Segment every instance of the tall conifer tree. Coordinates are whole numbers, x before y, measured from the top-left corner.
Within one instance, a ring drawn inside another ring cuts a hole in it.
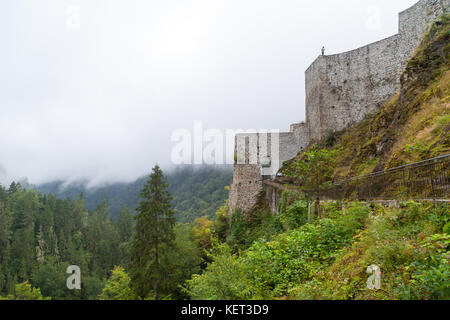
[[[173,229],[175,224],[174,212],[171,203],[172,197],[168,190],[168,185],[162,171],[157,164],[153,169],[149,179],[144,186],[140,195],[142,200],[137,209],[138,214],[135,216],[136,222],[136,231],[133,238],[131,246],[131,258],[130,267],[131,285],[139,297],[145,298],[153,291],[157,300],[160,298],[161,279],[162,275],[160,261],[161,253],[160,251],[162,246],[171,246],[174,240],[174,233]]]

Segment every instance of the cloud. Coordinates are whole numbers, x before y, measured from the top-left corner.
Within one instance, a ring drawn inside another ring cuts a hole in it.
[[[7,180],[7,175],[5,167],[0,163],[0,184],[4,184],[6,183],[8,179]]]

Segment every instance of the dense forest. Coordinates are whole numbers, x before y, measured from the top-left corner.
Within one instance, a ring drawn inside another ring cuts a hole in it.
[[[57,194],[46,194],[14,182],[7,188],[0,185],[0,296],[9,299],[84,299],[153,298],[148,296],[139,297],[131,291],[124,295],[121,289],[119,295],[114,294],[114,281],[119,281],[121,288],[124,282],[131,281],[127,273],[130,267],[132,240],[136,225],[135,217],[148,176],[128,185],[112,185],[92,191],[87,190],[81,185],[63,189]],[[177,169],[168,175],[167,191],[170,195],[169,205],[176,223],[170,228],[173,235],[173,241],[160,250],[161,270],[165,275],[161,287],[161,297],[166,298],[187,298],[186,292],[180,286],[195,273],[199,273],[207,260],[204,250],[209,247],[212,222],[207,218],[215,215],[217,209],[224,205],[228,192],[225,187],[230,182],[231,174],[227,169],[204,167],[193,169],[184,167]],[[65,270],[72,265],[80,266],[82,274],[82,290],[67,290],[66,281],[69,276]],[[59,182],[41,187],[45,191],[60,187]],[[120,212],[112,212],[121,205]]]
[[[142,214],[133,218],[130,210],[124,208],[117,219],[112,219],[108,210],[109,206],[106,197],[95,210],[87,210],[82,194],[75,200],[58,198],[54,195],[45,195],[34,190],[26,190],[18,183],[13,182],[8,189],[0,185],[0,299],[97,299],[155,299],[152,292],[140,297],[131,290],[130,278],[127,272],[132,265],[130,259],[133,255],[133,243],[139,240],[144,243],[144,253],[150,251],[151,242],[144,234],[141,239],[136,239],[139,232],[135,233],[136,223]],[[188,297],[181,285],[195,273],[199,273],[207,258],[204,251],[209,245],[212,222],[205,217],[199,218],[189,224],[175,223],[174,211],[170,202],[172,198],[169,191],[164,191],[168,193],[167,210],[173,213],[173,223],[163,233],[173,235],[170,242],[161,245],[159,257],[160,273],[164,275],[160,288],[161,298],[180,299]],[[65,272],[70,265],[80,266],[82,276],[81,290],[69,290],[65,284],[69,275]],[[148,272],[149,278],[142,281],[151,285],[154,273]],[[154,221],[143,229],[144,233],[156,224]],[[150,208],[162,208],[158,204]]]
[[[169,189],[173,196],[173,204],[175,209],[177,221],[182,222],[191,222],[196,218],[204,216],[213,217],[215,213],[223,204],[228,195],[228,191],[224,188],[230,184],[232,176],[231,168],[224,166],[217,167],[211,166],[201,166],[197,168],[192,168],[192,166],[180,166],[167,173],[167,177],[169,185]],[[99,187],[91,188],[86,187],[87,183],[82,182],[69,184],[67,187],[63,181],[42,184],[35,187],[40,192],[46,194],[54,194],[59,198],[64,198],[68,197],[74,200],[82,193],[86,204],[86,208],[90,210],[95,210],[99,204],[101,204],[106,196],[108,198],[109,210],[113,218],[118,218],[123,207],[129,208],[133,213],[139,202],[139,194],[145,182],[146,177],[142,177],[131,183],[117,183]]]
[[[11,294],[15,292],[15,286],[27,281],[40,289],[43,295],[58,299],[96,299],[104,284],[103,280],[115,265],[126,265],[128,257],[127,246],[133,231],[133,220],[130,212],[124,209],[117,221],[112,220],[109,215],[107,202],[103,202],[93,211],[86,211],[84,200],[81,196],[74,201],[67,199],[58,199],[53,195],[44,195],[35,191],[23,189],[20,184],[12,183],[8,190],[0,186],[0,293]],[[66,268],[71,265],[78,265],[83,271],[83,287],[81,291],[70,291],[64,286],[67,278]]]

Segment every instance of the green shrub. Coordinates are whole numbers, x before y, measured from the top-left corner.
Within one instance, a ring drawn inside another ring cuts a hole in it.
[[[337,163],[337,158],[341,151],[341,148],[334,150],[329,150],[325,148],[321,148],[314,144],[309,151],[303,154],[301,160],[295,161],[289,165],[289,167],[284,170],[286,177],[292,178],[301,181],[303,187],[307,189],[326,188],[333,179],[334,177],[334,173]]]
[[[277,217],[268,211],[261,212],[259,215],[252,217],[247,217],[242,211],[237,210],[232,213],[232,215],[229,233],[226,243],[236,252],[239,250],[244,250],[248,248],[256,241],[263,239],[270,239],[272,235],[278,234],[283,231],[283,227]]]
[[[222,245],[215,248],[211,254],[211,257],[214,261],[206,269],[202,275],[194,275],[192,279],[187,281],[185,290],[193,300],[246,300],[253,296],[251,283],[248,280],[243,265],[232,253],[231,249],[226,245]]]
[[[307,223],[308,221],[308,201],[304,200],[299,200],[292,204],[291,206],[287,207],[285,211],[280,212],[279,217],[280,222],[281,222],[285,229],[289,230],[297,228]]]
[[[450,222],[447,222],[443,229],[443,233],[450,235]]]
[[[397,291],[401,299],[433,299],[431,300],[443,299],[447,300],[450,299],[450,265],[448,259],[450,244],[450,235],[446,234],[436,234],[427,239],[422,242],[419,258],[408,265],[406,270],[409,277],[404,277],[400,282],[399,288]]]

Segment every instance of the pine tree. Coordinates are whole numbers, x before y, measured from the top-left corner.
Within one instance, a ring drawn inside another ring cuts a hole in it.
[[[144,186],[140,195],[142,200],[137,209],[138,214],[135,216],[136,224],[136,231],[133,238],[131,246],[131,252],[130,273],[132,286],[136,293],[142,298],[146,298],[153,290],[157,301],[160,297],[160,283],[162,276],[160,261],[160,250],[162,246],[172,246],[174,239],[174,229],[175,222],[174,213],[171,203],[172,197],[168,190],[168,185],[162,171],[157,164],[153,169],[149,179]]]
[[[118,228],[120,242],[128,242],[130,239],[132,235],[133,231],[133,218],[131,213],[129,209],[125,207],[122,210],[118,220],[117,226]]]
[[[8,193],[10,196],[15,193],[19,191],[21,188],[21,187],[20,183],[17,183],[13,181],[10,185],[9,190],[8,188]]]

